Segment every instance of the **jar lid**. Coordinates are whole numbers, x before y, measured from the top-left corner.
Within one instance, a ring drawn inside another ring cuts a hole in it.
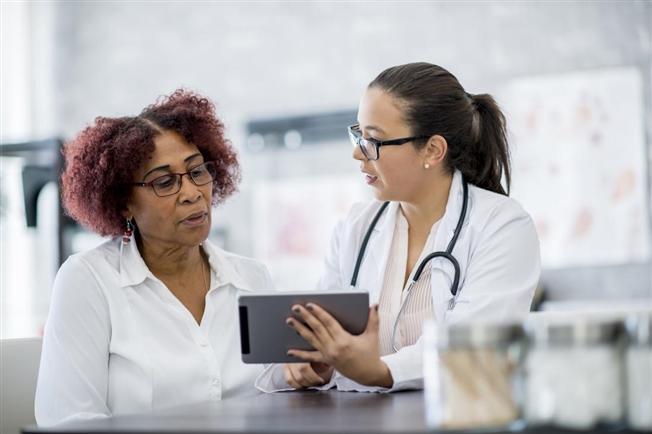
[[[438,344],[441,348],[462,347],[484,347],[493,345],[506,344],[514,342],[524,337],[524,331],[521,324],[507,323],[471,322],[469,323],[449,325],[450,326],[438,328]]]
[[[590,344],[614,342],[622,335],[624,326],[621,320],[612,320],[583,317],[575,317],[573,318],[556,318],[545,321],[534,321],[530,320],[526,322],[525,327],[526,334],[531,342],[542,344],[550,343],[555,344]]]
[[[629,316],[626,320],[625,326],[629,342],[641,345],[652,345],[652,312],[650,313],[641,313]]]

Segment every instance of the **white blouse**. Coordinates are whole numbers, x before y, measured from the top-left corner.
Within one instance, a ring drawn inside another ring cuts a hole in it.
[[[210,288],[206,296],[205,310],[200,324],[166,286],[149,271],[133,241],[120,250],[121,240],[113,240],[89,251],[71,256],[62,266],[56,276],[49,315],[45,329],[35,403],[35,414],[38,425],[52,425],[69,419],[145,412],[176,406],[256,394],[254,379],[261,371],[261,365],[245,365],[241,359],[237,305],[239,291],[270,290],[273,285],[267,269],[259,262],[223,251],[207,241],[202,244],[212,270]]]
[[[414,345],[421,336],[423,321],[429,318],[433,318],[433,308],[431,290],[430,274],[425,270],[409,292],[407,290],[418,267],[425,256],[432,252],[439,222],[433,224],[420,256],[410,273],[409,278],[405,282],[405,274],[408,257],[408,237],[409,225],[399,205],[396,221],[395,228],[379,299],[379,343],[381,356],[394,353],[394,345],[398,349],[409,346]],[[396,322],[395,342],[391,342],[395,324]],[[403,304],[405,305],[397,323],[396,319]]]

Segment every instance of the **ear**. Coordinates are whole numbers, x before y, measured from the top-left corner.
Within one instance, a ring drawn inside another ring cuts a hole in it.
[[[447,152],[448,147],[446,139],[442,136],[438,135],[433,135],[428,141],[422,150],[423,160],[424,167],[426,164],[430,167],[434,167],[438,165],[445,159]]]
[[[131,209],[131,205],[130,201],[128,201],[125,207],[121,212],[121,214],[125,219],[132,220],[134,215],[133,211]]]

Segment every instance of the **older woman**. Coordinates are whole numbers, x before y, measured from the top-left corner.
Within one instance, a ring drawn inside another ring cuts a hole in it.
[[[256,393],[253,383],[260,367],[243,364],[240,358],[236,301],[239,292],[272,288],[269,273],[261,263],[220,250],[207,240],[211,225],[211,208],[234,192],[239,178],[238,161],[209,100],[191,92],[179,90],[133,117],[99,118],[64,147],[66,166],[62,176],[63,202],[70,216],[87,228],[112,239],[92,250],[71,256],[60,269],[55,280],[49,317],[46,325],[35,406],[37,423],[44,426],[73,418],[141,412]]]

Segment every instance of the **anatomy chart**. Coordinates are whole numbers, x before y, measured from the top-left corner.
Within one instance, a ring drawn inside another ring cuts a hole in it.
[[[648,218],[646,156],[642,80],[636,68],[598,70],[515,80],[498,95],[498,100],[507,115],[513,158],[512,194],[533,217],[540,239],[543,266],[552,268],[585,265],[613,264],[644,261],[649,257],[649,222]]]

